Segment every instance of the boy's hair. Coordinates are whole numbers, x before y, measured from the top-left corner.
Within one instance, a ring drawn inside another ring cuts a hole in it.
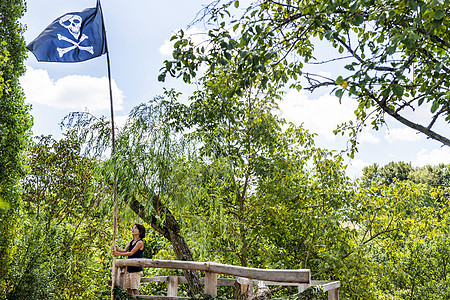
[[[145,231],[146,231],[144,226],[140,224],[136,223],[134,225],[136,226],[139,231],[139,238],[143,239],[145,236]]]

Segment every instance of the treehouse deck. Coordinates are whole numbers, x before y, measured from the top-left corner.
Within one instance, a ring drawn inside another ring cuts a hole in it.
[[[195,270],[204,272],[205,276],[200,279],[200,283],[204,286],[204,293],[213,296],[217,296],[217,286],[234,286],[238,291],[240,295],[246,295],[241,299],[251,299],[253,296],[253,287],[262,284],[266,286],[297,286],[299,293],[310,287],[315,286],[321,286],[324,292],[328,292],[328,300],[339,300],[339,295],[340,281],[323,281],[311,280],[310,269],[297,269],[287,270],[250,268],[238,266],[215,263],[216,262],[200,262],[169,260],[143,259],[116,259],[114,273],[115,285],[123,288],[124,284],[125,270],[127,266],[137,266],[145,268],[159,268],[185,270]],[[143,277],[140,282],[167,282],[167,296],[140,295],[139,297],[146,299],[189,299],[189,297],[182,297],[178,296],[178,285],[188,283],[187,279],[183,276],[160,276],[156,277]],[[218,274],[235,276],[237,278],[218,278]]]

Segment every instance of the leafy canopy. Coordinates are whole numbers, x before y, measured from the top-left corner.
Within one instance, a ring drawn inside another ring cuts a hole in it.
[[[450,140],[447,132],[439,132],[434,126],[439,119],[445,123],[450,123],[450,109],[449,42],[450,4],[446,1],[391,0],[387,2],[379,0],[366,0],[308,1],[300,0],[272,1],[261,0],[253,2],[243,10],[239,10],[240,1],[230,1],[223,5],[218,0],[207,6],[202,17],[209,25],[206,42],[197,45],[181,31],[172,38],[175,42],[172,60],[165,61],[158,80],[163,81],[167,75],[181,77],[186,82],[192,82],[199,72],[202,65],[206,66],[205,77],[211,80],[224,77],[228,79],[228,86],[221,91],[229,96],[234,94],[242,95],[246,88],[258,83],[261,90],[275,92],[287,84],[292,88],[305,88],[312,91],[319,88],[331,88],[339,99],[347,94],[358,101],[358,107],[355,112],[358,122],[343,124],[337,131],[349,130],[355,147],[357,134],[369,123],[376,129],[385,121],[385,116],[389,115],[401,123],[449,146]],[[322,64],[325,68],[329,63],[341,61],[343,66],[335,78],[328,78],[314,73],[303,73],[309,63]],[[422,123],[415,121],[414,112],[422,107],[429,111],[430,118]],[[324,41],[329,48],[328,53],[335,52],[324,57],[315,51],[317,43],[322,47]],[[204,88],[211,90],[215,88],[213,84]]]

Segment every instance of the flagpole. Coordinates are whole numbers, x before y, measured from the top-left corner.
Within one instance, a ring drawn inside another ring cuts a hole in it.
[[[102,12],[103,35],[105,40],[105,44],[107,61],[107,67],[109,88],[110,104],[111,126],[111,138],[112,144],[111,157],[113,160],[113,199],[114,203],[113,230],[113,237],[112,246],[115,251],[116,248],[117,226],[117,216],[118,212],[117,197],[117,174],[115,161],[114,157],[115,151],[115,129],[114,118],[113,103],[112,86],[111,73],[109,51],[105,26]],[[114,300],[114,289],[116,278],[115,266],[116,258],[113,254],[112,268],[111,289],[111,300]],[[101,10],[100,0],[98,0],[99,7]]]
[[[114,157],[115,151],[115,127],[114,122],[113,103],[111,82],[110,61],[109,56],[109,52],[108,47],[106,42],[107,67],[108,69],[108,76],[110,97],[111,123],[111,132],[112,146],[111,157],[113,160],[113,192],[114,206],[113,229],[113,242],[112,240],[113,249],[116,249],[117,225],[117,216],[118,212],[117,197],[117,174],[115,161]],[[112,271],[112,278],[111,299],[114,300],[114,288],[116,276],[115,268],[116,258],[113,254]],[[105,37],[106,40],[106,34]]]

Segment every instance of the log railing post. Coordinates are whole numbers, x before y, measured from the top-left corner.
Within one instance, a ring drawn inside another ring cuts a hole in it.
[[[178,293],[178,277],[176,276],[168,276],[167,282],[167,296],[170,297],[177,297]]]
[[[337,289],[332,289],[328,291],[328,300],[339,300],[339,288],[335,288]]]
[[[211,295],[213,296],[217,296],[217,273],[207,272],[205,272],[205,294]]]
[[[246,278],[238,277],[237,277],[235,282],[234,287],[233,299],[240,300],[245,300],[252,299],[253,297],[253,280],[250,280]]]
[[[310,287],[310,284],[299,284],[298,287],[298,293],[301,293]]]
[[[115,277],[115,285],[116,285],[122,288],[124,287],[125,279],[125,268],[123,267],[115,267],[116,276]]]

